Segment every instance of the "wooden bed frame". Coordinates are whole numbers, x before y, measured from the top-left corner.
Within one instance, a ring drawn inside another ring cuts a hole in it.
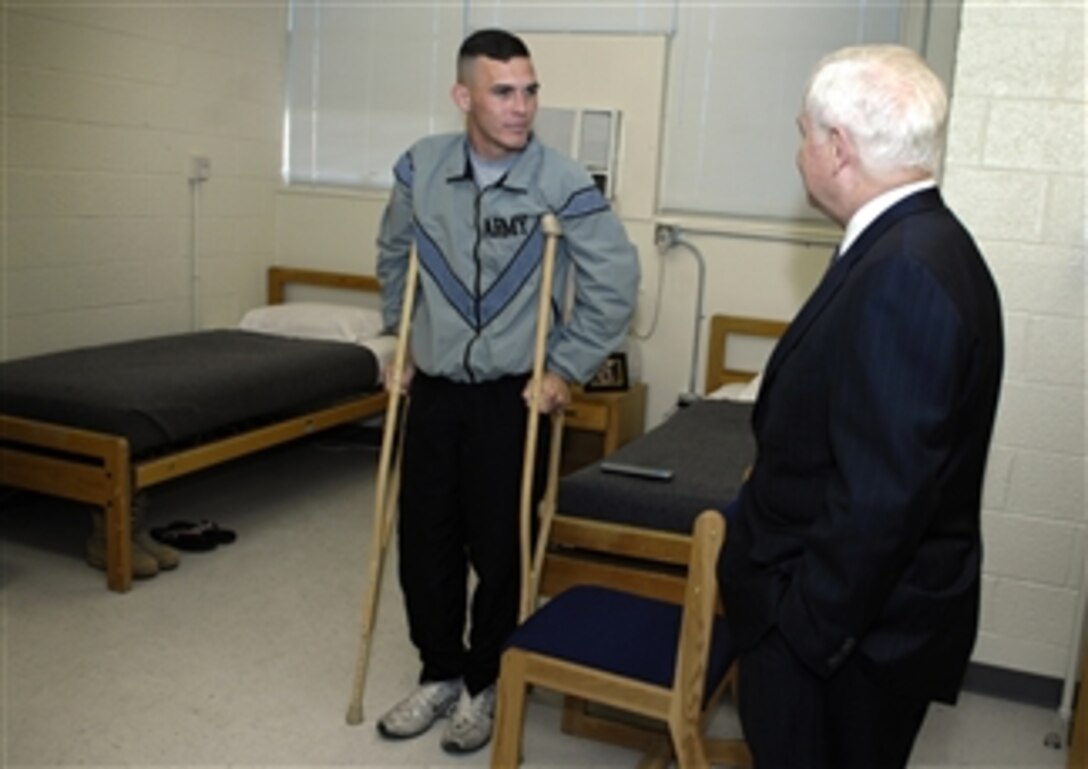
[[[682,602],[687,559],[691,548],[691,535],[599,521],[557,513],[553,522],[541,575],[541,595],[553,595],[573,585],[589,583],[615,587],[666,600]],[[731,368],[727,356],[727,346],[730,340],[741,337],[778,339],[788,326],[787,322],[720,315],[711,317],[705,386],[707,394],[724,384],[749,382],[758,372]]]
[[[127,440],[122,436],[67,427],[61,425],[0,414],[0,485],[6,485],[103,507],[105,515],[107,546],[107,585],[112,590],[125,593],[132,585],[130,513],[134,494],[151,486],[337,426],[382,413],[388,400],[384,391],[367,393],[348,401],[166,455],[138,461],[131,458]],[[267,296],[270,304],[284,303],[287,285],[302,285],[378,293],[381,289],[375,277],[304,269],[270,267],[268,275]]]

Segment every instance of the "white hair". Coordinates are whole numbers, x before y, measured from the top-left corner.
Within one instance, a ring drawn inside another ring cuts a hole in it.
[[[847,131],[857,145],[864,167],[876,173],[913,168],[934,175],[939,167],[944,140],[948,109],[948,98],[943,84],[922,58],[909,48],[896,45],[870,45],[843,48],[821,60],[810,80],[804,101],[804,111],[817,131],[825,132],[834,126]]]

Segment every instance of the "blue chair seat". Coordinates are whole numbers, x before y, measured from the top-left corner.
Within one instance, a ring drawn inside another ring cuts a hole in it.
[[[667,688],[671,687],[674,679],[682,606],[599,586],[579,585],[564,591],[543,606],[512,634],[506,645]],[[718,615],[714,621],[707,672],[705,696],[710,697],[727,673],[735,655],[731,648],[724,618]]]

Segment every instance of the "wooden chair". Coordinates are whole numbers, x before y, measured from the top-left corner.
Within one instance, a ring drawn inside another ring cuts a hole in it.
[[[527,688],[534,684],[576,698],[663,722],[668,731],[649,731],[624,722],[593,715],[598,724],[580,732],[651,753],[644,765],[664,765],[674,756],[681,768],[707,766],[711,760],[743,767],[751,766],[750,755],[742,740],[719,740],[707,744],[703,736],[706,717],[733,674],[733,659],[723,617],[717,615],[718,597],[716,565],[725,534],[725,519],[715,510],[701,512],[695,524],[683,606],[596,585],[576,585],[552,599],[515,631],[502,658],[491,766],[505,768],[519,765]],[[564,721],[576,716],[568,709]]]

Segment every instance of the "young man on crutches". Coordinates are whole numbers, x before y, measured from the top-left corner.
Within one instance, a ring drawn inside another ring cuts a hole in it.
[[[541,218],[554,213],[560,228],[552,293],[552,329],[548,336],[538,412],[548,414],[569,403],[571,383],[586,381],[622,340],[634,308],[639,272],[637,253],[609,205],[581,165],[540,144],[531,134],[539,88],[527,48],[519,38],[500,30],[480,30],[466,39],[459,50],[453,100],[466,116],[465,133],[426,137],[412,146],[396,163],[394,188],[381,225],[377,271],[382,283],[384,321],[388,330],[398,327],[410,246],[415,240],[419,257],[419,286],[411,324],[409,356],[398,382],[411,397],[405,427],[398,530],[400,573],[411,637],[421,657],[420,687],[379,719],[378,732],[389,738],[410,738],[426,732],[438,718],[451,716],[440,743],[454,754],[477,750],[490,740],[496,678],[503,643],[516,624],[519,605],[519,499],[544,238]],[[569,277],[574,276],[573,302],[567,318],[559,317]],[[470,601],[467,584],[470,567],[478,579]]]

